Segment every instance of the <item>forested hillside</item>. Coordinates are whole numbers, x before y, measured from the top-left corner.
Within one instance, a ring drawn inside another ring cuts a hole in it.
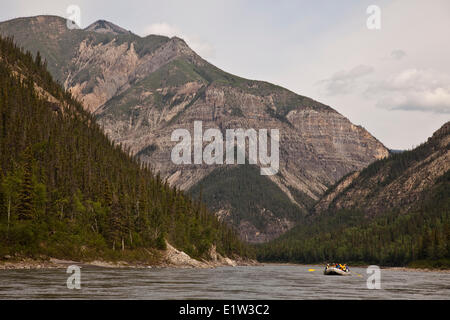
[[[93,117],[59,85],[54,82],[39,54],[34,58],[30,52],[23,53],[10,39],[0,38],[0,256],[18,254],[34,257],[38,255],[79,259],[103,258],[107,259],[154,260],[156,249],[165,249],[165,240],[194,257],[206,257],[211,245],[215,244],[219,253],[228,256],[245,255],[245,249],[232,230],[228,228],[198,202],[193,201],[181,191],[170,187],[148,167],[107,139]]]
[[[441,267],[450,265],[450,173],[449,169],[450,143],[450,123],[447,123],[425,143],[413,150],[394,154],[387,158],[375,162],[359,173],[352,174],[344,178],[328,191],[315,207],[316,211],[296,227],[275,241],[258,247],[258,259],[266,261],[285,261],[309,263],[313,262],[336,261],[371,263],[386,265],[413,265]]]
[[[17,43],[33,53],[39,52],[48,60],[48,68],[52,75],[83,104],[84,108],[95,113],[97,121],[109,138],[140,157],[140,161],[148,163],[174,186],[184,190],[205,190],[212,186],[215,192],[226,194],[235,187],[221,182],[221,189],[207,184],[224,171],[214,171],[221,166],[176,164],[171,161],[171,152],[176,143],[170,139],[173,131],[182,128],[193,132],[193,121],[202,121],[203,129],[218,128],[223,132],[228,129],[277,129],[280,134],[278,174],[266,177],[271,189],[274,182],[279,190],[264,193],[264,203],[255,210],[241,209],[253,201],[253,193],[243,192],[241,197],[229,201],[223,196],[220,207],[213,203],[211,209],[220,216],[224,211],[232,212],[228,221],[246,239],[256,242],[271,240],[297,223],[296,216],[287,212],[294,206],[305,212],[313,201],[318,200],[327,188],[349,172],[362,169],[372,162],[388,155],[386,147],[362,127],[355,124],[329,106],[271,83],[243,78],[220,69],[199,56],[182,38],[151,35],[141,37],[106,20],[99,20],[84,29],[68,29],[65,17],[41,15],[32,17],[24,17],[0,22],[0,35],[13,37]],[[235,180],[230,178],[223,181],[233,184]],[[254,182],[262,180],[246,175]],[[240,169],[229,171],[234,175]],[[201,180],[203,185],[196,186]]]
[[[297,221],[306,214],[306,210],[295,205],[283,191],[271,180],[266,176],[260,175],[260,170],[257,166],[246,164],[232,167],[217,168],[188,191],[195,197],[200,196],[203,202],[222,219],[230,224],[235,225],[240,232],[241,239],[251,243],[264,242],[277,237],[288,230],[295,224],[291,221]],[[306,195],[301,200],[306,200]],[[302,196],[299,190],[297,194]]]

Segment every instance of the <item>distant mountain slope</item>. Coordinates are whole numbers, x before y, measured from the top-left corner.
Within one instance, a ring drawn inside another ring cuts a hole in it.
[[[315,209],[317,213],[330,209],[343,209],[360,208],[368,215],[374,215],[392,209],[396,209],[402,212],[407,212],[419,200],[427,194],[428,189],[432,187],[438,179],[450,169],[450,122],[447,122],[429,138],[427,142],[412,150],[393,154],[389,157],[371,164],[365,170],[349,175],[333,188],[316,204]]]
[[[189,194],[199,195],[209,208],[215,212],[220,219],[236,226],[240,233],[242,239],[248,242],[264,242],[277,237],[293,227],[293,221],[297,221],[306,214],[306,210],[300,210],[276,184],[268,178],[259,174],[259,168],[253,165],[242,165],[229,168],[217,168],[201,180],[189,190]]]
[[[425,260],[425,266],[450,266],[450,122],[447,122],[424,143],[415,149],[391,155],[390,157],[375,162],[360,172],[349,174],[329,190],[315,206],[315,213],[304,219],[303,223],[272,242],[260,247],[258,255],[260,260],[313,262],[334,261],[347,261],[395,265],[403,265],[419,260]]]
[[[242,244],[231,230],[200,204],[193,201],[181,191],[170,187],[134,157],[126,153],[107,138],[96,123],[93,115],[89,113],[52,79],[39,55],[34,59],[30,53],[22,53],[11,41],[0,38],[0,256],[13,255],[32,257],[44,256],[85,260],[102,259],[115,259],[157,263],[159,253],[154,249],[163,249],[166,241],[196,258],[210,259],[211,250],[230,256],[244,253]]]
[[[66,30],[66,19],[50,16],[15,19],[0,23],[0,34],[13,35],[19,44],[34,52],[39,50],[46,59],[50,70],[55,77],[80,100],[89,111],[95,112],[98,122],[110,138],[140,157],[144,162],[148,163],[172,184],[184,190],[199,190],[194,186],[218,167],[203,165],[175,165],[170,160],[170,153],[175,143],[170,140],[172,131],[179,128],[187,129],[192,133],[194,120],[202,121],[204,130],[217,127],[222,131],[235,128],[276,129],[280,130],[280,170],[278,174],[268,177],[300,211],[305,211],[312,202],[319,199],[326,189],[347,173],[363,168],[375,160],[388,156],[388,150],[362,127],[353,124],[343,116],[328,106],[270,83],[245,79],[225,72],[207,62],[190,49],[184,41],[176,37],[148,36],[143,38],[127,32],[111,23],[101,19],[84,30]],[[245,238],[261,241],[269,239],[268,234],[274,235],[285,230],[284,227],[275,232],[253,227],[240,230]],[[243,214],[238,220],[250,221]],[[291,226],[296,222],[290,219],[286,225]],[[237,221],[231,221],[235,227],[239,228]],[[266,194],[274,203],[279,201]],[[254,214],[258,211],[269,208],[256,208]],[[203,184],[203,189],[209,189],[207,185]],[[267,222],[273,218],[267,217]]]

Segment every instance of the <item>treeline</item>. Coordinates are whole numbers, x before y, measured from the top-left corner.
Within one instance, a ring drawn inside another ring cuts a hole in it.
[[[413,210],[405,214],[393,211],[372,219],[365,217],[363,210],[341,210],[328,212],[318,218],[312,218],[305,221],[275,241],[256,247],[258,260],[264,261],[281,262],[316,263],[335,261],[343,261],[349,263],[375,264],[396,266],[409,264],[416,261],[426,261],[422,266],[435,266],[450,267],[450,171],[446,171],[422,202]]]
[[[29,256],[43,255],[76,259],[101,257],[116,258],[141,252],[151,253],[154,248],[164,249],[166,241],[196,258],[205,257],[212,245],[216,245],[218,252],[228,256],[246,254],[248,250],[239,240],[234,231],[219,221],[199,201],[194,201],[179,190],[172,188],[148,167],[142,164],[134,157],[107,139],[93,117],[58,84],[53,81],[38,53],[34,59],[30,52],[25,53],[9,39],[0,38],[0,257],[17,253]]]

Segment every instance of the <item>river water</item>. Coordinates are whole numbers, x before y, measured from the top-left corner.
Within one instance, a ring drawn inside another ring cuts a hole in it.
[[[263,266],[223,267],[212,269],[187,269],[165,268],[131,269],[117,269],[90,267],[81,267],[81,289],[68,289],[66,282],[69,276],[64,269],[26,270],[0,270],[0,299],[283,299],[450,299],[450,273],[409,271],[381,269],[380,289],[367,289],[367,280],[369,276],[364,268],[351,268],[352,276],[323,276],[323,266],[285,265],[268,264]]]

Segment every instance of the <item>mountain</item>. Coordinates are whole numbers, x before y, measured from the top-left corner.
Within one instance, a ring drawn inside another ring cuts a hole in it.
[[[280,261],[320,262],[327,261],[351,261],[365,263],[400,265],[424,261],[426,266],[450,266],[450,122],[447,122],[424,143],[412,150],[392,154],[387,158],[376,161],[363,170],[348,174],[327,191],[303,224],[291,230],[273,242],[259,248],[259,258],[263,260]]]
[[[108,33],[116,35],[121,34],[131,34],[131,32],[124,29],[110,22],[103,20],[98,20],[90,25],[83,30],[88,31],[90,31],[100,33]]]
[[[66,28],[66,19],[53,16],[39,16],[28,18],[20,18],[0,23],[0,34],[13,36],[19,44],[34,53],[38,51],[45,58],[51,74],[78,98],[88,111],[95,113],[98,122],[109,137],[148,164],[171,184],[205,199],[207,203],[217,214],[236,228],[242,237],[252,242],[260,242],[272,239],[291,228],[319,197],[339,179],[350,172],[362,169],[372,162],[387,156],[389,152],[381,143],[363,128],[354,124],[330,107],[270,83],[245,79],[220,70],[197,55],[182,39],[151,35],[142,38],[105,21],[98,21],[84,30],[70,30]],[[218,128],[223,133],[228,129],[278,129],[280,133],[280,161],[278,174],[260,178],[257,170],[252,170],[252,165],[237,169],[232,165],[223,166],[197,165],[175,165],[169,158],[175,143],[171,141],[171,133],[178,128],[187,129],[192,134],[194,120],[202,121],[203,129]],[[234,198],[230,198],[230,185],[223,183],[218,189],[212,177],[227,175],[231,178],[225,181],[239,181],[238,174],[247,169],[245,189]],[[266,194],[264,204],[252,205],[256,199],[247,197],[251,191],[267,186],[277,190]],[[247,209],[241,210],[236,207],[236,202],[242,202]],[[297,214],[292,214],[292,205],[298,208]],[[220,197],[219,206],[214,199]]]
[[[394,209],[403,212],[408,212],[427,194],[431,187],[435,185],[436,181],[450,169],[450,121],[444,125],[430,137],[428,141],[413,150],[393,154],[389,157],[369,165],[365,170],[348,175],[339,183],[329,190],[325,196],[315,205],[315,212],[319,214],[330,209],[336,210],[343,209],[363,208],[366,215],[376,215],[385,211]]]
[[[125,152],[106,137],[92,115],[73,99],[70,93],[54,82],[39,54],[34,59],[30,52],[24,53],[11,40],[0,38],[0,257],[16,255],[37,258],[43,256],[86,261],[98,259],[160,263],[162,249],[166,248],[167,242],[197,259],[216,259],[216,252],[229,257],[245,254],[245,248],[235,233],[202,205],[175,188],[170,187],[146,165],[142,165],[137,158]]]

